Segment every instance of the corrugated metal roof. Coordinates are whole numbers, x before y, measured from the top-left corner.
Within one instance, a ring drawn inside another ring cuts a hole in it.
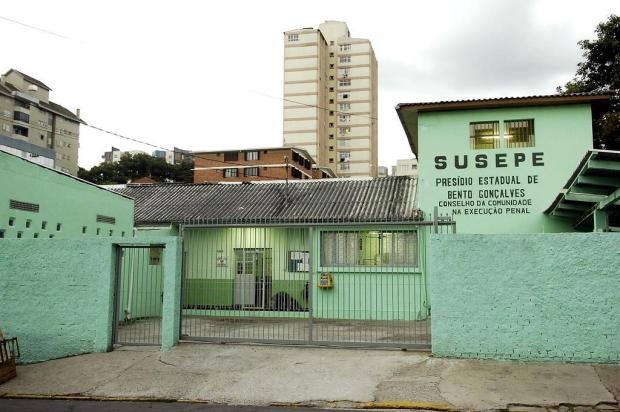
[[[112,188],[116,192],[135,198],[135,224],[165,224],[169,223],[208,224],[303,223],[414,221],[417,214],[414,205],[416,179],[406,176],[366,179],[327,179],[291,182],[267,182],[244,184],[176,184],[128,185],[124,188]]]

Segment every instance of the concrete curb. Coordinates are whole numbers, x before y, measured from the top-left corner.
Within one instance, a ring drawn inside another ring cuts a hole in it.
[[[411,409],[441,411],[458,411],[452,405],[439,403],[408,401],[355,402],[351,401],[329,401],[325,400],[323,401],[295,403],[297,402],[279,402],[271,403],[267,406],[280,407],[296,407],[319,408],[327,407],[337,409]],[[177,403],[218,404],[207,400],[178,399],[168,398],[142,397],[115,397],[57,394],[32,394],[0,393],[0,399],[35,399],[58,400],[99,401],[149,402]]]
[[[361,404],[360,409],[417,409],[439,411],[453,411],[457,410],[455,407],[449,404],[441,403],[422,402],[412,401],[382,401],[380,402],[368,402]]]
[[[430,411],[457,412],[464,410],[449,404],[412,401],[379,401],[365,402],[343,401],[331,401],[323,400],[312,402],[275,402],[263,406],[298,408],[358,409],[369,410],[401,410],[399,409]],[[61,394],[34,394],[0,393],[0,399],[29,399],[60,400],[95,401],[140,402],[187,403],[218,405],[222,405],[222,403],[205,400],[146,397],[114,397],[79,395]],[[494,409],[499,412],[539,412],[544,410],[565,408],[567,412],[587,408],[605,412],[620,411],[620,403],[610,402],[600,402],[594,405],[588,405],[564,403],[557,405],[536,405],[516,403],[509,403],[506,408]]]

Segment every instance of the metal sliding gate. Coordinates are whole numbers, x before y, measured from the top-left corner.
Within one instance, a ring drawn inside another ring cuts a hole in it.
[[[426,234],[430,232],[454,231],[453,222],[435,221],[404,225],[316,227],[185,227],[184,232],[184,249],[185,257],[182,302],[182,339],[229,342],[265,342],[291,344],[428,348],[431,342],[430,319],[431,310],[425,266]]]
[[[117,246],[116,283],[115,281],[113,339],[114,344],[139,345],[161,345],[161,327],[163,295],[163,245],[128,245],[130,246]]]

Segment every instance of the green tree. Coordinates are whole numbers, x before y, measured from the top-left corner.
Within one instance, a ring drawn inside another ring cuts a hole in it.
[[[88,170],[80,168],[78,172],[78,177],[96,184],[120,184],[129,182],[142,177],[149,177],[159,182],[180,182],[189,183],[193,182],[193,162],[186,162],[176,165],[169,165],[164,159],[151,156],[147,154],[124,154],[118,163],[102,163]]]
[[[578,43],[583,51],[584,61],[578,64],[575,77],[564,86],[557,89],[561,93],[575,93],[588,92],[607,93],[612,96],[610,106],[602,108],[595,107],[593,114],[593,123],[595,147],[613,150],[620,150],[620,17],[612,14],[608,19],[597,26],[596,31],[597,38],[593,40],[583,40]]]

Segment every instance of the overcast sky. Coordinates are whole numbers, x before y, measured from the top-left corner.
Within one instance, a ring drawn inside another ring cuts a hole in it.
[[[316,27],[325,20],[347,21],[352,36],[371,40],[379,63],[379,164],[390,167],[398,158],[413,157],[394,108],[397,103],[469,98],[516,96],[554,93],[556,87],[571,79],[582,54],[576,42],[595,37],[595,26],[612,14],[620,14],[620,0],[559,1],[525,0],[354,1],[312,0],[304,9],[296,2],[242,0],[223,2],[178,0],[170,1],[93,0],[89,1],[53,0],[22,0],[4,3],[0,11],[0,37],[5,45],[0,72],[14,68],[40,80],[52,88],[51,99],[71,110],[80,108],[82,117],[88,124],[166,148],[178,147],[191,150],[214,150],[282,146],[283,31],[305,27]],[[155,150],[151,147],[115,137],[82,125],[80,132],[79,166],[89,168],[101,162],[101,155],[112,146],[125,150]]]

